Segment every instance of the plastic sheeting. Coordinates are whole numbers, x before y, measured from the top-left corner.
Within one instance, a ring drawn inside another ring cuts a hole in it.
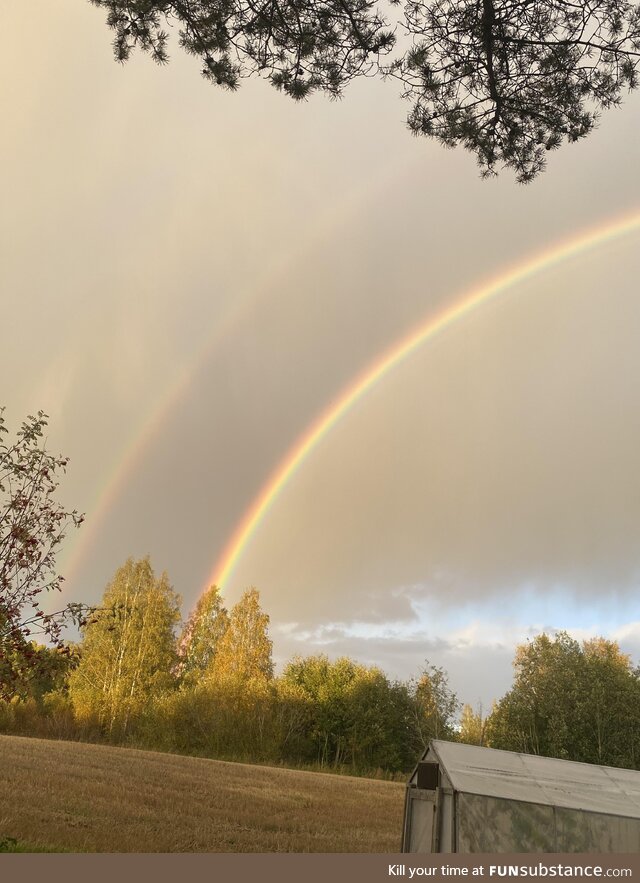
[[[457,851],[461,853],[590,853],[640,853],[640,820],[556,807],[524,803],[497,798],[461,793],[458,797],[458,834]]]
[[[430,744],[455,791],[596,813],[618,815],[628,818],[640,819],[640,771],[619,769],[440,741],[435,741]]]
[[[439,763],[441,787],[433,791],[416,789],[417,768],[410,780],[407,795],[403,848],[408,851],[453,850],[459,853],[626,853],[640,853],[640,772],[439,741],[432,741],[422,760]],[[422,804],[428,795],[437,811],[426,826]]]

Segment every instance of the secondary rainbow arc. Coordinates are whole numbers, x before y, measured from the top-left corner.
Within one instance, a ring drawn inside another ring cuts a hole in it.
[[[242,292],[233,308],[205,337],[191,361],[176,372],[176,376],[151,405],[108,471],[106,478],[95,492],[88,508],[90,515],[88,523],[65,557],[64,572],[67,583],[75,580],[91,550],[97,541],[102,524],[124,490],[129,477],[139,465],[146,451],[158,435],[176,407],[191,387],[218,344],[267,291],[281,279],[315,247],[345,224],[371,200],[373,194],[384,194],[387,188],[398,182],[399,177],[396,160],[389,160],[379,170],[374,187],[361,185],[346,193],[340,203],[310,227],[293,250],[278,257],[258,280],[254,280],[253,287]],[[400,176],[409,175],[418,161],[406,164]]]
[[[451,305],[422,322],[418,327],[388,349],[367,368],[357,376],[298,438],[264,484],[236,527],[216,563],[203,589],[214,583],[225,588],[242,554],[272,505],[302,464],[323,439],[358,401],[391,371],[402,363],[424,344],[478,308],[527,279],[594,248],[640,229],[640,213],[634,213],[598,226],[542,251],[503,271],[483,284],[465,293]]]

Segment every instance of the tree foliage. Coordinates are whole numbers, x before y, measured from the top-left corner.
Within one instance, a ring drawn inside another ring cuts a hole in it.
[[[63,577],[56,570],[56,554],[69,526],[79,527],[84,518],[76,510],[70,511],[56,500],[60,474],[65,472],[68,458],[48,453],[43,437],[48,417],[42,412],[26,418],[11,444],[4,440],[7,434],[3,413],[5,409],[0,409],[0,698],[9,697],[24,689],[26,678],[43,675],[52,658],[36,650],[31,640],[32,635],[41,636],[57,648],[60,655],[67,652],[61,634],[65,622],[81,620],[84,612],[82,605],[68,604],[56,613],[46,613],[42,608],[42,593],[61,591]]]
[[[460,704],[456,695],[449,685],[448,677],[444,669],[427,662],[418,679],[412,682],[411,689],[413,700],[413,714],[421,746],[425,749],[431,739],[454,739],[456,718],[460,709]]]
[[[286,667],[282,676],[282,683],[306,699],[308,711],[308,759],[321,765],[337,767],[346,764],[358,769],[384,768],[390,770],[406,769],[415,761],[419,748],[413,713],[411,693],[407,685],[390,681],[380,669],[359,664],[346,657],[332,662],[324,655],[293,659]]]
[[[218,648],[208,673],[215,679],[233,679],[244,682],[254,680],[270,680],[273,676],[272,643],[268,635],[269,617],[261,608],[258,589],[250,588],[243,595],[239,602],[232,608],[226,629],[218,644]]]
[[[94,716],[109,735],[115,732],[126,733],[131,718],[149,702],[175,685],[177,660],[174,628],[179,619],[179,599],[170,585],[166,574],[156,578],[148,558],[138,561],[128,560],[117,572],[105,591],[101,606],[83,630],[80,663],[71,675],[69,692],[76,712],[80,718]]]
[[[130,559],[117,571],[105,591],[102,603],[82,629],[82,642],[63,655],[58,649],[30,642],[19,650],[43,661],[42,671],[31,661],[31,678],[21,683],[10,701],[0,699],[0,731],[63,738],[103,739],[151,748],[237,760],[308,765],[366,774],[408,772],[432,739],[444,739],[606,765],[640,768],[640,671],[614,642],[599,637],[580,643],[562,631],[552,637],[544,633],[516,649],[514,685],[485,720],[482,710],[460,705],[443,668],[427,663],[418,677],[407,682],[391,681],[379,668],[367,666],[345,657],[332,661],[325,655],[293,658],[278,678],[274,674],[268,616],[261,608],[258,590],[249,588],[228,615],[217,587],[212,586],[199,600],[178,641],[176,634],[180,603],[165,574],[156,578],[148,558],[138,561]]]
[[[485,744],[485,737],[486,721],[482,713],[482,708],[480,705],[475,711],[470,704],[464,704],[462,710],[460,720],[460,726],[458,734],[458,739],[461,743],[482,746]]]
[[[309,733],[311,748],[311,758],[322,766],[331,765],[335,767],[349,761],[350,733],[355,723],[350,708],[351,694],[366,673],[365,668],[345,657],[332,663],[325,654],[304,658],[295,658],[285,667],[282,678],[283,682],[300,690],[307,701],[311,710]]]
[[[184,628],[179,642],[180,674],[185,682],[197,682],[206,671],[212,667],[221,641],[229,625],[229,617],[223,602],[219,587],[212,585],[199,599]]]
[[[635,88],[640,44],[640,7],[623,0],[426,0],[409,0],[405,8],[407,26],[415,41],[411,50],[391,68],[403,82],[406,97],[414,102],[408,121],[412,131],[434,137],[446,146],[464,145],[475,153],[484,174],[493,174],[498,163],[514,169],[520,182],[531,180],[544,166],[546,152],[558,147],[563,140],[575,141],[590,133],[596,122],[598,109],[619,104],[623,90]]]
[[[517,648],[514,664],[515,674],[513,687],[495,707],[487,722],[487,739],[492,747],[615,766],[638,767],[640,760],[640,674],[631,664],[629,657],[621,653],[616,643],[600,638],[580,644],[563,631],[552,637],[544,634]]]
[[[266,77],[274,86],[296,99],[302,99],[319,89],[337,97],[347,82],[370,71],[379,54],[391,48],[393,37],[371,0],[235,0],[94,0],[93,4],[108,10],[108,24],[115,30],[114,51],[118,61],[125,61],[135,47],[150,52],[157,62],[166,63],[168,33],[162,26],[177,24],[181,48],[201,59],[203,76],[208,80],[227,89],[236,89],[241,78],[256,74]]]
[[[377,0],[90,0],[108,11],[108,24],[115,32],[114,49],[117,60],[124,62],[135,48],[150,52],[159,64],[168,61],[168,28],[178,26],[180,46],[200,59],[204,78],[223,87],[235,90],[241,79],[257,73],[296,100],[321,90],[336,98],[356,76],[379,74],[400,80],[403,97],[412,103],[407,123],[412,132],[434,138],[447,147],[462,145],[475,154],[484,175],[494,174],[500,165],[513,169],[519,181],[528,182],[543,169],[547,151],[584,137],[594,128],[600,110],[619,104],[624,91],[636,88],[640,46],[640,6],[627,0],[404,0],[401,18],[391,26]],[[391,6],[401,6],[401,0],[390,0]]]

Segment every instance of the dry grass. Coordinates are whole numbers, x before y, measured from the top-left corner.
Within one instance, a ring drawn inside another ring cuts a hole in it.
[[[395,852],[399,849],[404,788],[398,783],[231,763],[128,749],[0,735],[0,835],[35,845],[75,851],[122,852]]]

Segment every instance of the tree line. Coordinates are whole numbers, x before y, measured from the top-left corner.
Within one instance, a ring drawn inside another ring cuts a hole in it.
[[[62,589],[54,558],[69,526],[79,527],[84,516],[57,503],[56,492],[68,459],[48,453],[44,439],[47,418],[42,412],[28,417],[10,442],[0,408],[0,731],[74,739],[92,739],[209,756],[365,772],[403,773],[410,769],[430,739],[457,739],[467,743],[622,767],[640,768],[640,668],[613,642],[599,637],[579,643],[564,632],[540,635],[515,650],[513,686],[485,716],[481,708],[461,706],[443,669],[427,664],[418,677],[406,682],[389,679],[382,670],[345,658],[332,661],[324,655],[294,658],[275,676],[268,615],[262,610],[257,589],[250,588],[229,612],[216,585],[206,591],[183,626],[179,599],[165,573],[157,578],[149,560],[128,561],[116,571],[98,608],[72,603],[53,613],[43,612],[42,595]],[[74,644],[63,639],[63,627],[72,621],[81,629],[81,640]]]
[[[414,683],[392,681],[378,668],[365,666],[345,657],[332,662],[324,655],[294,658],[275,677],[268,616],[261,608],[258,590],[250,587],[228,612],[217,586],[210,586],[180,629],[180,600],[164,573],[157,578],[149,560],[129,560],[119,568],[107,587],[101,603],[82,628],[82,639],[65,653],[33,644],[33,652],[56,657],[56,666],[35,667],[20,680],[14,679],[14,695],[0,706],[0,727],[6,731],[98,740],[221,758],[300,765],[358,772],[382,771],[390,773],[408,770],[431,736],[452,737],[458,704],[442,670],[430,665]]]
[[[100,741],[210,757],[384,775],[406,774],[433,737],[623,767],[640,768],[640,672],[614,642],[599,638],[579,643],[564,633],[539,636],[516,649],[514,686],[487,714],[459,702],[443,669],[428,664],[418,677],[409,681],[392,680],[381,670],[344,657],[333,661],[324,655],[295,657],[275,676],[268,618],[253,587],[228,611],[218,586],[208,588],[185,623],[180,624],[180,601],[165,573],[157,577],[148,558],[128,561],[113,575],[100,604],[83,626],[81,640],[66,651],[32,643],[32,653],[46,656],[50,664],[13,678],[13,695],[0,703],[0,729],[9,732]]]

